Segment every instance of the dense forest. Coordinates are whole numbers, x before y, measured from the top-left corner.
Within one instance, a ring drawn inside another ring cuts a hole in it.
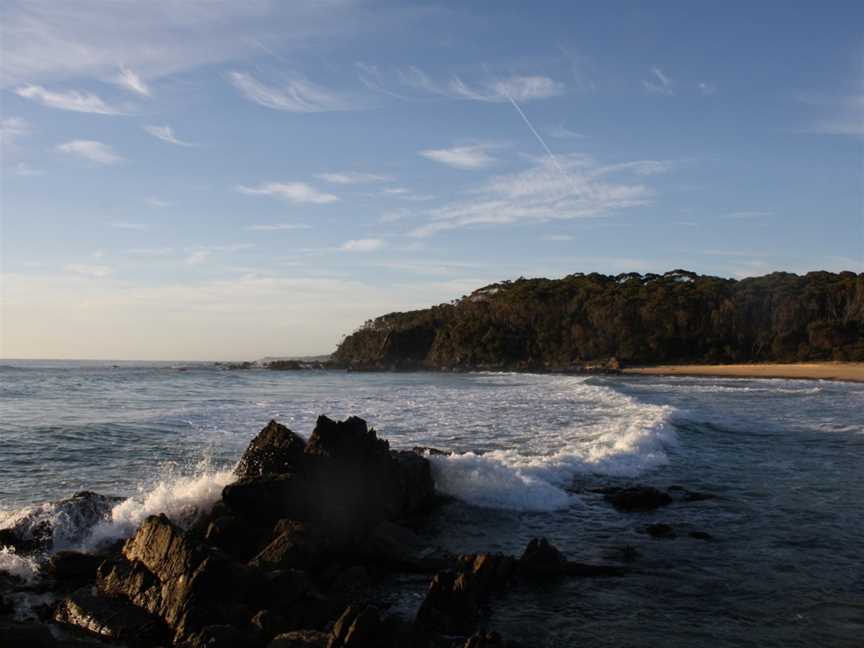
[[[609,362],[636,365],[671,363],[787,362],[815,360],[864,360],[864,274],[812,272],[804,276],[780,272],[760,277],[735,280],[676,270],[660,275],[631,273],[614,276],[575,273],[560,279],[521,279],[489,285],[451,303],[411,312],[387,314],[369,321],[342,341],[331,360],[352,369],[503,369],[566,371]]]

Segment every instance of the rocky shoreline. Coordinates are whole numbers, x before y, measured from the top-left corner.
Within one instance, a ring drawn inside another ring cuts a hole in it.
[[[39,580],[29,584],[0,571],[0,644],[14,646],[137,646],[301,648],[382,647],[474,648],[516,646],[486,627],[487,611],[501,593],[514,586],[543,588],[551,579],[624,576],[632,556],[623,556],[618,564],[586,564],[570,561],[542,537],[531,540],[520,556],[486,553],[460,555],[432,546],[410,527],[442,502],[435,489],[428,455],[441,451],[425,448],[396,451],[359,417],[337,422],[321,415],[308,441],[273,420],[254,438],[235,469],[237,480],[226,486],[216,505],[185,528],[163,515],[148,517],[130,538],[91,554],[60,550],[41,568]],[[413,618],[391,614],[374,599],[375,583],[397,574],[427,575],[431,583]],[[644,487],[595,490],[620,512],[642,511],[711,497],[674,486],[665,491]],[[3,530],[0,544],[13,546],[20,555],[50,549],[50,529],[26,534],[14,528]],[[98,520],[116,500],[85,491],[63,502]],[[19,603],[26,596],[44,601],[32,608],[36,618],[24,619]],[[674,530],[658,524],[644,531],[654,537],[674,537]]]

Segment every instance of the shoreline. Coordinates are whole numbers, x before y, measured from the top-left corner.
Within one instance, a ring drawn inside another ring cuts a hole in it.
[[[625,375],[643,375],[734,378],[767,378],[840,381],[849,382],[864,382],[864,362],[810,362],[785,364],[779,363],[711,365],[698,364],[688,365],[661,365],[645,367],[631,367],[622,369],[621,373]]]

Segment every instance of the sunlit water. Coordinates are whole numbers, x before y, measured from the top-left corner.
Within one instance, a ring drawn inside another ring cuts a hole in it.
[[[215,501],[249,439],[272,417],[306,436],[318,415],[363,417],[396,447],[427,445],[467,454],[433,460],[436,485],[457,498],[424,522],[434,542],[459,551],[520,551],[530,537],[544,535],[575,560],[611,562],[628,546],[639,550],[633,573],[618,579],[569,579],[549,586],[511,589],[493,604],[488,624],[508,636],[537,646],[859,646],[864,635],[864,568],[859,554],[864,534],[864,385],[806,381],[485,374],[354,374],[335,372],[220,371],[203,365],[63,363],[28,363],[0,367],[0,528],[35,510],[48,517],[60,514],[45,503],[85,489],[128,497],[83,536],[69,519],[55,527],[55,545],[87,548],[99,540],[127,535],[149,513],[177,514]],[[651,513],[618,513],[590,488],[632,483],[666,487],[675,484],[717,495],[718,499],[667,507]],[[391,603],[409,612],[425,589],[426,579],[407,579]],[[0,550],[0,567],[26,576],[34,565],[20,557]],[[651,522],[671,523],[678,535],[673,539],[652,539],[643,530]],[[713,542],[687,537],[694,530],[711,533]]]

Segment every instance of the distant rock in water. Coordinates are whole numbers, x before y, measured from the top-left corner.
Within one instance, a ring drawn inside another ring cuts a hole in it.
[[[598,373],[618,371],[622,365],[672,363],[785,362],[816,360],[864,361],[864,274],[812,272],[804,276],[780,272],[739,281],[676,270],[661,275],[629,273],[615,276],[576,273],[560,279],[522,279],[489,285],[451,303],[411,312],[387,314],[369,321],[342,341],[331,360],[352,370],[517,370]]]

